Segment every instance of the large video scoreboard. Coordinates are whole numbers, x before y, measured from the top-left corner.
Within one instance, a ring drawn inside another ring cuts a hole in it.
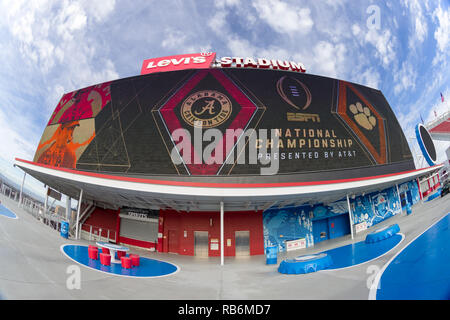
[[[64,95],[51,116],[36,152],[34,161],[51,166],[121,174],[179,176],[239,176],[261,175],[261,168],[271,165],[268,161],[277,162],[276,175],[286,175],[315,172],[327,172],[328,179],[332,179],[335,172],[357,170],[364,176],[364,168],[372,168],[371,174],[415,169],[413,159],[401,127],[381,91],[345,81],[297,72],[266,69],[236,68],[207,68],[155,73],[117,80],[78,90]]]

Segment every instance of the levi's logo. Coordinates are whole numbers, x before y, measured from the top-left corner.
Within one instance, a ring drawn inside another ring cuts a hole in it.
[[[182,64],[182,63],[186,65],[190,64],[192,60],[192,63],[202,63],[206,62],[206,58],[201,56],[199,57],[189,57],[177,59],[169,59],[161,60],[155,64],[155,61],[149,61],[148,66],[147,64],[147,69],[158,67],[163,67],[170,66],[168,65],[172,64],[175,66]]]
[[[181,70],[186,69],[190,69],[207,68],[211,65],[215,58],[215,52],[207,55],[203,53],[197,53],[195,54],[191,54],[172,56],[152,59],[148,59],[144,61],[141,71],[141,75],[158,72]]]

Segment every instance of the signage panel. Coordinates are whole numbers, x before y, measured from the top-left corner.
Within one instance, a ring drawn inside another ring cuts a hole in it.
[[[199,53],[178,55],[172,56],[162,57],[144,60],[141,70],[141,75],[149,74],[159,72],[164,72],[180,70],[189,69],[194,69],[209,68],[215,59],[216,53],[206,52],[208,53]]]
[[[277,161],[279,166],[274,174],[289,176],[297,173],[326,174],[326,179],[333,179],[347,168],[346,177],[352,177],[351,170],[356,169],[361,177],[370,169],[377,174],[393,173],[384,168],[400,168],[404,171],[415,169],[414,162],[406,139],[394,114],[382,93],[378,90],[344,81],[297,72],[251,68],[203,68],[160,73],[108,82],[110,95],[107,103],[94,118],[77,120],[69,107],[66,111],[77,124],[51,122],[45,130],[34,158],[35,162],[51,166],[132,175],[199,176],[257,176],[268,162]]]
[[[57,200],[60,201],[62,196],[61,193],[58,192],[50,188],[49,188],[47,192],[47,195],[52,198]]]
[[[154,210],[142,208],[141,208],[122,207],[120,212],[120,216],[122,217],[131,218],[146,219],[150,219],[155,220],[153,219],[158,219],[159,215],[159,211],[158,210]]]
[[[363,232],[361,231],[367,230],[368,226],[367,228],[367,222],[365,221],[361,223],[355,225],[355,229],[356,233]]]
[[[290,241],[286,241],[286,251],[292,251],[294,250],[306,248],[306,241],[307,240],[304,238],[299,239]]]

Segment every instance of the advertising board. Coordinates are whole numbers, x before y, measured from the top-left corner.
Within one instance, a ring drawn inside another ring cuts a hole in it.
[[[35,162],[60,167],[102,172],[153,175],[198,176],[232,176],[261,175],[261,169],[276,162],[277,167],[274,175],[289,175],[297,173],[322,172],[358,169],[360,175],[369,174],[367,168],[377,167],[377,174],[386,174],[385,167],[395,165],[396,170],[411,170],[415,169],[408,143],[396,118],[381,91],[344,81],[297,72],[253,68],[205,68],[156,73],[113,81],[73,92],[70,96],[79,96],[78,92],[92,92],[96,88],[108,88],[108,99],[75,101],[64,110],[67,114],[50,121],[44,132],[35,155]],[[72,109],[78,109],[81,102],[84,112],[77,118]],[[333,179],[333,174],[327,174],[326,179]]]

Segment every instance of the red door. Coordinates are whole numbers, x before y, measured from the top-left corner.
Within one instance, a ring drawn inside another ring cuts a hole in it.
[[[178,242],[178,238],[177,231],[175,230],[169,230],[168,233],[168,252],[171,253],[178,253],[179,246]]]

